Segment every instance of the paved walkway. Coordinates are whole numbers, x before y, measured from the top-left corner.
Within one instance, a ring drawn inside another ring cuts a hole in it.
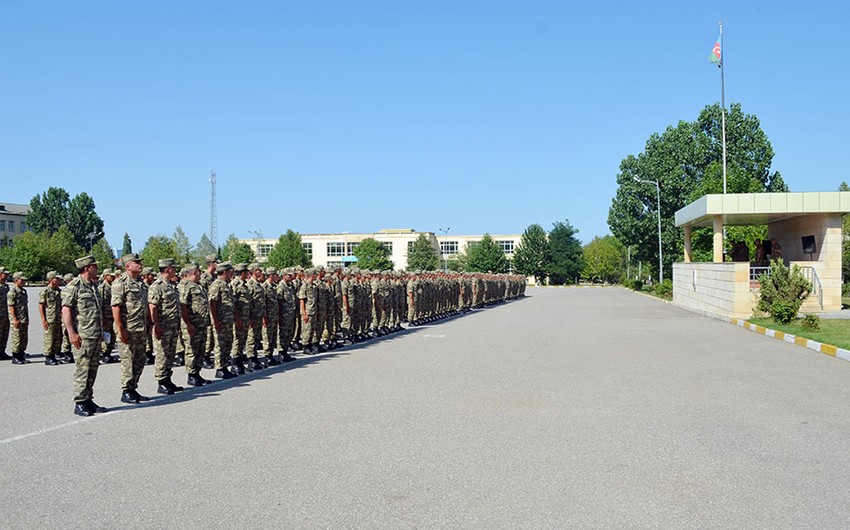
[[[103,366],[96,387],[96,400],[114,411],[86,419],[71,415],[71,367],[0,365],[0,527],[38,527],[385,528],[746,527],[751,528],[848,527],[850,515],[845,493],[850,487],[850,364],[615,288],[600,289],[530,289],[530,297],[346,351],[340,351],[154,401],[146,406],[120,407],[118,366]],[[155,389],[151,367],[145,367],[143,394]]]

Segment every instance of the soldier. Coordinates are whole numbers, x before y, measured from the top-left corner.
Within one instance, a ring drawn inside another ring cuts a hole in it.
[[[149,329],[147,288],[141,278],[142,268],[141,260],[138,254],[132,253],[122,257],[126,272],[112,283],[110,295],[111,311],[113,316],[115,333],[119,347],[119,355],[121,366],[121,401],[125,403],[137,403],[151,399],[138,393],[138,384],[146,363],[147,334]]]
[[[216,341],[215,358],[216,377],[223,379],[229,379],[235,376],[227,367],[230,361],[230,354],[232,347],[234,311],[234,297],[229,284],[233,274],[231,263],[226,261],[216,265],[217,278],[210,285],[208,295],[212,323],[217,337]]]
[[[8,310],[5,309],[0,311],[0,360],[9,360],[13,358],[6,353],[6,347],[8,342],[10,327],[9,315]],[[0,267],[0,302],[5,303],[7,299],[9,288],[7,281],[8,272],[4,267]]]
[[[188,375],[187,384],[191,386],[201,386],[210,382],[204,379],[200,374],[202,366],[208,328],[209,312],[209,301],[206,293],[200,285],[200,272],[196,265],[190,263],[181,272],[182,277],[180,293],[181,313],[184,324],[184,341],[187,345],[185,364]]]
[[[111,355],[115,345],[115,339],[113,331],[114,324],[111,307],[111,286],[115,278],[115,272],[110,268],[105,268],[102,273],[98,288],[103,305],[103,317],[104,321],[103,326],[104,330],[108,335],[108,341],[106,334],[102,343],[101,358],[101,363],[111,363],[118,362],[118,359]]]
[[[315,269],[309,269],[305,271],[305,275],[298,293],[300,312],[302,322],[301,333],[301,338],[303,345],[304,353],[310,355],[319,353],[318,344],[314,342],[315,335],[313,327],[316,320],[317,308],[317,300],[318,296],[317,287],[314,282],[315,274]]]
[[[61,316],[61,307],[60,310],[60,317],[62,337],[61,352],[63,363],[74,363],[73,355],[71,352],[71,346],[64,320]],[[74,279],[74,275],[70,273],[63,275],[62,281],[62,285],[66,286]],[[60,303],[61,301],[61,290],[60,292]]]
[[[283,271],[283,277],[276,288],[279,302],[280,319],[279,330],[279,342],[278,347],[282,354],[281,362],[289,362],[295,359],[288,352],[291,344],[295,327],[295,309],[297,302],[297,295],[293,281],[293,273],[292,269],[287,269]],[[279,364],[274,357],[269,357],[269,365],[272,366]]]
[[[26,348],[28,344],[28,296],[25,288],[26,278],[22,271],[13,273],[13,283],[7,295],[8,314],[11,322],[12,340],[12,364],[27,364],[30,362],[26,357]]]
[[[265,318],[266,302],[266,292],[262,285],[265,278],[262,269],[259,264],[255,263],[250,266],[251,277],[246,283],[249,289],[251,297],[250,316],[250,325],[248,329],[248,338],[246,347],[249,352],[254,352],[264,349],[262,341],[263,329],[263,323]]]
[[[179,295],[175,283],[176,268],[174,259],[169,258],[159,260],[160,277],[151,285],[148,294],[148,303],[150,320],[153,326],[154,351],[155,357],[155,376],[158,383],[157,393],[170,395],[184,389],[172,382],[173,366],[176,353],[177,335],[179,331],[180,314]]]
[[[268,359],[274,359],[274,354],[277,348],[278,336],[278,329],[280,316],[279,307],[279,301],[276,290],[279,277],[277,271],[274,267],[270,267],[265,270],[267,279],[262,285],[265,291],[266,302],[264,326],[265,332],[265,354]],[[259,364],[255,359],[254,361],[262,368],[262,364]]]
[[[153,343],[152,324],[149,320],[146,332],[146,347],[145,351],[146,355],[146,365],[155,365],[155,360],[153,350]],[[145,291],[145,297],[147,300],[147,294],[149,291],[150,287],[156,279],[156,272],[150,267],[144,267],[141,274],[142,280],[142,286]]]
[[[39,311],[44,332],[43,351],[46,366],[55,366],[62,363],[56,358],[60,352],[62,339],[61,314],[61,293],[59,288],[61,278],[56,271],[49,271],[46,276],[48,283],[46,287],[39,292]]]
[[[230,284],[234,297],[234,314],[235,324],[234,333],[235,337],[231,354],[232,362],[240,373],[244,373],[245,367],[243,361],[246,355],[245,351],[251,312],[251,294],[247,285],[248,273],[247,267],[243,262],[233,266],[234,277]],[[247,354],[249,360],[248,369],[253,371],[256,360],[256,352],[249,350]]]
[[[213,282],[217,276],[216,269],[218,262],[216,255],[208,255],[205,260],[206,264],[206,270],[201,273],[200,284],[204,290],[208,293]],[[209,333],[207,339],[206,352],[204,366],[210,368],[214,367],[211,358],[211,357],[216,345],[216,333]]]
[[[73,350],[73,354],[76,365],[74,379],[74,413],[80,416],[90,416],[95,413],[108,412],[106,408],[98,406],[93,400],[93,389],[99,365],[102,335],[102,325],[103,321],[100,295],[96,286],[98,267],[94,257],[90,255],[74,261],[79,274],[62,292],[62,314]]]
[[[298,296],[304,276],[304,268],[299,266],[295,268],[292,284],[295,295],[295,308],[294,321],[295,321],[293,333],[294,340],[292,344],[293,351],[301,350],[303,347],[301,340],[301,333],[302,321]]]
[[[340,325],[344,336],[344,340],[349,342],[349,344],[353,344],[354,340],[354,329],[352,316],[353,310],[356,304],[356,295],[354,291],[352,275],[351,269],[345,269],[342,273],[340,284],[341,301],[340,306],[341,320]]]

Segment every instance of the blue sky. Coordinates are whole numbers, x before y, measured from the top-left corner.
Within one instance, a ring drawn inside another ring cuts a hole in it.
[[[105,222],[108,241],[119,248],[125,230],[138,250],[148,237],[182,225],[194,244],[209,227],[209,172],[218,172],[218,236],[252,237],[252,230],[274,238],[289,227],[304,233],[410,228],[435,232],[450,225],[452,233],[520,233],[530,224],[570,220],[584,242],[608,232],[607,216],[621,159],[641,152],[649,135],[681,120],[695,120],[702,108],[720,100],[719,70],[707,61],[723,17],[727,104],[740,101],[744,111],[758,116],[776,152],[773,164],[793,191],[833,190],[850,175],[846,169],[850,46],[846,37],[850,11],[845,2],[684,2],[442,1],[205,1],[4,2],[0,10],[0,132],[2,201],[23,203],[52,185],[92,195]]]

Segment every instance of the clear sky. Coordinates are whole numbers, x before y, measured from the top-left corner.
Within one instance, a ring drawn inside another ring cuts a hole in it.
[[[290,227],[303,233],[412,228],[423,232],[451,226],[451,233],[520,233],[532,222],[550,228],[554,221],[569,219],[584,242],[608,232],[607,216],[621,159],[641,152],[649,136],[681,120],[695,120],[702,108],[720,100],[719,70],[707,61],[723,17],[727,104],[740,101],[745,112],[758,115],[776,153],[773,164],[793,191],[835,190],[848,175],[850,95],[850,7],[842,1],[582,2],[522,0],[310,1],[6,1],[0,8],[0,201],[25,203],[51,185],[92,195],[105,222],[108,241],[120,249],[123,233],[130,233],[137,251],[150,234],[171,234],[180,223],[194,244],[209,229],[210,169],[217,171],[219,242],[229,235],[275,237]]]

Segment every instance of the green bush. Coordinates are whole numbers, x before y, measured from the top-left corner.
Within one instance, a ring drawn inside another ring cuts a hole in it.
[[[812,285],[805,277],[800,269],[795,265],[790,270],[779,260],[774,260],[771,265],[769,274],[763,274],[759,279],[761,286],[759,294],[759,300],[757,306],[759,310],[769,313],[776,322],[783,323],[788,323],[795,319],[803,300],[811,293]]]
[[[632,288],[636,291],[640,291],[644,288],[643,287],[644,284],[642,280],[636,280],[638,279],[634,280],[632,284]]]
[[[806,314],[802,322],[802,327],[806,329],[815,331],[820,330],[820,319],[818,315],[812,314]]]
[[[669,298],[672,297],[673,288],[671,279],[666,279],[661,283],[655,284],[654,291],[656,295]]]
[[[850,283],[846,283],[842,284],[842,296],[845,297],[850,297]]]

